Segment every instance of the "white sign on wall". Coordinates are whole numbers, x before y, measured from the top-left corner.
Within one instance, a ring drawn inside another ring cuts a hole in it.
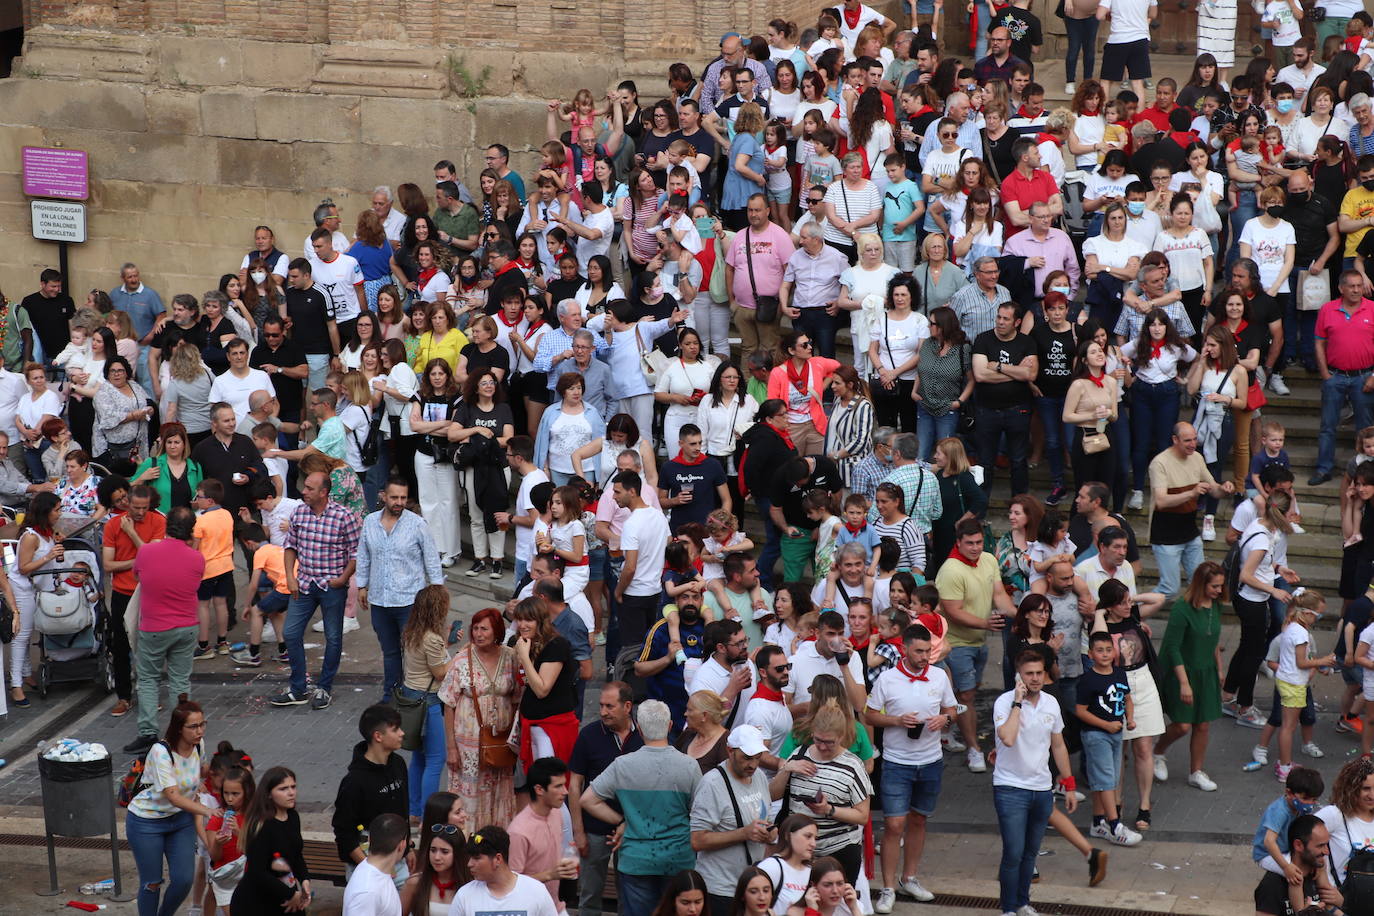
[[[83,243],[87,240],[86,211],[86,204],[48,200],[32,200],[31,204],[32,224],[32,235],[34,239],[76,243]]]

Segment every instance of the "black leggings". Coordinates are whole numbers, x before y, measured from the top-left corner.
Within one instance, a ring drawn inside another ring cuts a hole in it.
[[[893,389],[886,389],[876,384],[869,387],[874,411],[875,425],[897,428],[904,433],[916,433],[916,408],[911,396],[915,385],[915,380],[897,379]]]
[[[1082,446],[1084,434],[1083,428],[1078,427],[1075,432],[1070,454],[1076,487],[1080,487],[1089,482],[1111,480],[1115,472],[1116,462],[1114,441],[1111,448],[1092,454],[1085,453]],[[1106,431],[1110,442],[1110,425]]]
[[[1228,694],[1234,694],[1240,707],[1250,707],[1253,703],[1255,680],[1268,648],[1270,617],[1268,602],[1252,602],[1238,595],[1234,598],[1233,605],[1241,626],[1240,640],[1231,660],[1223,685],[1223,691]]]
[[[846,881],[852,885],[856,885],[863,859],[863,842],[852,844],[829,854],[839,862],[844,872]]]
[[[124,617],[132,597],[112,590],[110,606],[110,615],[107,625],[108,649],[110,656],[117,698],[127,701],[132,700],[132,666],[131,649],[124,621]]]

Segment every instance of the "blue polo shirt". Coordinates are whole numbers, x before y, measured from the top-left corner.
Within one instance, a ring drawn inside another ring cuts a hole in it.
[[[142,284],[138,290],[130,293],[122,284],[108,293],[114,308],[129,315],[136,337],[141,341],[152,329],[158,317],[165,313],[164,305],[158,293]]]
[[[632,752],[644,746],[642,737],[636,727],[631,722],[631,732],[624,742],[601,722],[597,721],[582,728],[575,743],[568,764],[571,771],[583,777],[583,786],[589,786],[616,758]],[[585,833],[608,836],[614,832],[615,827],[583,811],[582,817]],[[621,811],[618,802],[614,798],[606,800],[617,812]]]
[[[667,704],[672,713],[674,730],[679,731],[684,727],[687,696],[683,665],[672,662],[662,671],[646,679],[646,691],[649,698],[660,700]],[[666,618],[660,618],[650,630],[640,661],[654,660],[666,656],[670,637]],[[704,621],[691,625],[681,624],[680,629],[684,652],[690,658],[703,659]]]

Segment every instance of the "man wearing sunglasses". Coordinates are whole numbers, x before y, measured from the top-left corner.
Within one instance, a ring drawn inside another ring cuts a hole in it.
[[[805,192],[802,198],[802,202],[805,209],[802,215],[793,225],[790,236],[794,244],[800,248],[802,242],[801,233],[802,228],[809,224],[814,224],[823,231],[827,223],[824,206],[826,189],[825,185],[815,185]]]
[[[789,686],[792,664],[786,652],[778,645],[768,644],[758,650],[754,658],[759,677],[755,692],[745,709],[743,723],[759,729],[768,748],[762,762],[763,768],[773,776],[783,762],[777,757],[793,727],[793,716],[783,695],[784,690]]]
[[[304,392],[303,383],[310,373],[306,354],[299,343],[285,337],[285,324],[278,316],[271,316],[264,321],[260,342],[254,348],[249,359],[249,366],[267,373],[278,405],[278,416],[281,421],[279,443],[287,449],[296,448],[304,404]]]

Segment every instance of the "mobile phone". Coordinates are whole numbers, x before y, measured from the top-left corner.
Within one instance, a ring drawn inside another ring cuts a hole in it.
[[[811,802],[817,804],[821,803],[823,798],[823,791],[818,788],[814,795],[811,799]]]

